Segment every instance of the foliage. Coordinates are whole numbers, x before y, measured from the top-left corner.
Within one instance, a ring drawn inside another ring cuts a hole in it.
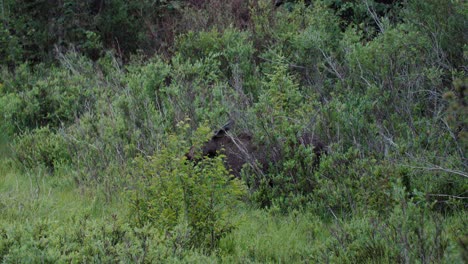
[[[156,226],[159,230],[166,230],[166,237],[174,243],[174,250],[188,249],[197,246],[203,248],[214,249],[217,245],[219,239],[228,233],[236,226],[231,220],[232,213],[244,191],[242,183],[237,179],[230,177],[223,163],[222,155],[211,159],[203,159],[196,164],[187,161],[183,153],[185,142],[176,136],[169,136],[167,146],[159,154],[152,157],[147,161],[141,157],[135,160],[138,176],[142,178],[141,185],[131,195],[132,210],[131,214],[137,226],[143,226],[149,224]],[[201,127],[196,133],[200,136],[207,131]],[[181,123],[182,129],[187,129],[190,127]]]
[[[305,95],[299,88],[293,76],[288,73],[286,66],[279,60],[274,66],[274,73],[268,74],[262,84],[261,95],[253,107],[252,111],[257,141],[266,150],[263,155],[266,161],[271,161],[267,174],[253,174],[255,178],[250,179],[251,184],[258,189],[254,199],[262,205],[269,205],[272,199],[290,199],[294,196],[310,193],[313,186],[310,180],[315,164],[311,147],[302,146],[298,139],[304,131],[307,131],[311,121],[310,117],[315,114],[313,100]],[[295,206],[293,202],[284,201],[284,208]]]
[[[467,98],[465,94],[467,91],[467,80],[456,80],[454,84],[455,88],[454,91],[449,91],[444,94],[444,98],[448,101],[449,105],[446,111],[446,125],[449,130],[451,136],[457,145],[458,150],[461,157],[465,158],[466,153],[465,152],[468,147],[468,135],[466,130],[468,126],[468,121],[467,117],[468,107]]]
[[[178,52],[182,57],[194,60],[200,60],[208,58],[213,58],[216,62],[220,71],[221,71],[225,80],[228,80],[233,88],[240,89],[240,93],[254,93],[255,75],[253,57],[254,50],[247,32],[241,32],[232,28],[229,28],[221,33],[217,31],[213,30],[209,32],[200,32],[198,33],[190,32],[179,39],[177,43]]]
[[[31,131],[24,135],[22,135],[14,145],[15,156],[21,164],[27,168],[34,168],[37,166],[43,166],[53,172],[58,167],[70,164],[71,158],[68,152],[64,138],[59,134],[54,133],[47,127],[43,127]]]
[[[0,262],[259,262],[368,263],[422,262],[457,263],[466,257],[467,124],[466,111],[466,32],[467,5],[464,1],[328,0],[306,1],[250,1],[230,0],[46,1],[2,0],[0,10]],[[235,121],[226,136],[246,135],[255,158],[239,151],[239,161],[248,162],[237,179],[232,176],[223,153],[186,160],[189,152],[202,149],[227,120]],[[324,147],[321,153],[303,139],[307,136]]]
[[[35,67],[30,67],[25,64],[19,66],[13,76],[4,71],[4,82],[0,91],[1,98],[0,109],[4,115],[0,118],[10,133],[20,133],[35,128],[43,126],[50,126],[53,130],[63,125],[69,124],[82,114],[90,104],[93,99],[90,89],[91,83],[85,83],[88,81],[82,76],[92,72],[93,70],[91,65],[79,61],[79,56],[76,63],[86,68],[82,68],[83,75],[78,75],[72,69],[68,70],[63,68],[51,68],[46,71],[45,67],[42,64]]]
[[[0,228],[0,235],[2,239],[0,243],[0,258],[4,263],[18,262],[38,262],[42,261],[49,262],[114,262],[123,261],[130,262],[134,261],[148,263],[171,260],[175,261],[179,260],[171,252],[169,245],[165,243],[163,237],[159,231],[151,227],[132,228],[126,223],[115,217],[97,222],[85,215],[74,217],[66,223],[59,224],[51,220],[39,221],[33,224],[23,226],[19,229],[12,224],[3,224]],[[185,252],[179,257],[187,261],[199,259],[199,263],[203,257],[198,252]]]

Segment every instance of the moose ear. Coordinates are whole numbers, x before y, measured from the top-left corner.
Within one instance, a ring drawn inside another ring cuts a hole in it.
[[[213,138],[218,138],[223,137],[227,134],[225,133],[230,130],[234,124],[234,122],[232,119],[228,121],[222,128],[215,132]]]
[[[227,131],[231,129],[234,124],[234,120],[230,119],[221,129],[222,130]]]
[[[212,138],[214,139],[216,138],[220,138],[225,136],[226,134],[226,130],[221,129],[217,131],[216,131],[213,136]]]

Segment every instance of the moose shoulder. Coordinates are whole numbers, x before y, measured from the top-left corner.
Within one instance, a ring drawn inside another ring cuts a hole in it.
[[[235,135],[228,132],[233,124],[233,122],[230,122],[215,132],[211,139],[200,148],[192,147],[186,155],[187,159],[191,161],[196,161],[196,157],[213,157],[219,153],[223,153],[226,157],[226,164],[235,176],[239,177],[243,166],[247,164],[253,168],[255,172],[262,173],[267,172],[269,168],[269,164],[280,162],[282,157],[281,144],[277,146],[268,146],[255,144],[251,133],[242,133]],[[297,138],[297,143],[291,147],[296,148],[302,145],[306,147],[311,147],[315,155],[314,166],[317,166],[320,160],[320,156],[326,151],[326,145],[317,137],[309,133],[305,133]]]

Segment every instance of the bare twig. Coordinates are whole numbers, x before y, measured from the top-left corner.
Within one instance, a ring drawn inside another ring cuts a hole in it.
[[[376,23],[379,28],[380,32],[383,33],[385,32],[384,26],[382,22],[379,18],[377,14],[373,8],[374,7],[369,6],[369,5],[368,1],[365,1],[365,2],[367,9],[367,10],[373,19]]]
[[[339,220],[331,208],[332,207],[327,206],[329,207],[327,207],[328,209],[331,213],[337,222],[339,223]]]
[[[100,149],[94,145],[90,143],[84,142],[86,141],[81,141],[69,134],[63,133],[62,135],[67,139],[71,139],[73,141],[77,143],[86,145],[96,150],[100,151]]]
[[[463,177],[468,178],[468,174],[462,171],[448,169],[435,165],[433,166],[435,167],[425,167],[411,166],[407,165],[407,167],[414,169],[418,169],[430,171],[440,171],[444,172],[458,175]]]
[[[262,170],[258,166],[256,163],[255,159],[248,153],[247,149],[243,143],[232,135],[230,132],[226,132],[226,135],[230,138],[237,148],[240,151],[248,158],[248,162],[251,167],[259,174],[264,178],[266,177]]]
[[[455,195],[439,194],[427,194],[428,196],[437,197],[445,197],[457,199],[468,199],[468,197],[457,196]]]
[[[371,87],[372,86],[370,82],[364,77],[364,69],[363,71],[361,63],[358,57],[357,63],[358,61],[358,66],[360,70],[360,78],[369,86],[367,87]]]
[[[332,70],[331,72],[335,74],[341,81],[344,81],[344,77],[340,73],[336,67],[335,63],[332,60],[331,56],[327,55],[321,48],[320,50],[328,65],[330,65],[330,66]]]
[[[59,61],[61,62],[63,66],[72,72],[72,74],[76,75],[79,73],[78,71],[66,56],[60,49],[56,44],[55,49],[55,50],[58,56]]]
[[[445,119],[441,118],[442,123],[446,126],[447,130],[449,133],[451,137],[456,145],[458,151],[462,159],[466,158],[465,157],[464,152],[458,142],[457,137],[453,132],[449,125]]]

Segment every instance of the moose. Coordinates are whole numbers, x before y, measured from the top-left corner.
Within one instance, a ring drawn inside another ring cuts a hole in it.
[[[226,167],[231,170],[233,176],[240,177],[242,167],[246,164],[252,168],[255,173],[263,174],[268,171],[270,164],[274,164],[281,160],[281,152],[280,147],[267,147],[263,145],[256,145],[251,134],[244,132],[237,135],[234,135],[229,132],[234,124],[233,120],[230,121],[214,133],[210,140],[204,144],[201,148],[192,147],[186,156],[189,161],[197,161],[197,157],[201,156],[211,158],[220,153],[226,154]],[[314,166],[318,166],[321,157],[326,151],[326,145],[316,136],[309,133],[305,133],[298,137],[297,143],[307,147],[311,147],[315,155]]]

